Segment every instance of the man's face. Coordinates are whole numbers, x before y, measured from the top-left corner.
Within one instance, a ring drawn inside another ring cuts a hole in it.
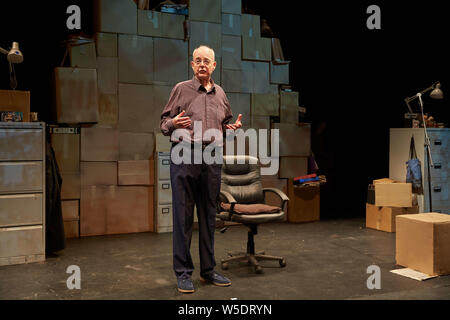
[[[211,50],[207,48],[202,47],[195,51],[191,65],[195,76],[200,80],[209,80],[216,66],[216,62],[214,60],[214,56]]]

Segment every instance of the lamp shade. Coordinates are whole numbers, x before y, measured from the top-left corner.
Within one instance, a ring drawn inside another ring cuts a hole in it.
[[[443,99],[443,93],[441,89],[440,88],[440,83],[437,83],[434,89],[431,91],[430,96],[431,98],[436,99]]]

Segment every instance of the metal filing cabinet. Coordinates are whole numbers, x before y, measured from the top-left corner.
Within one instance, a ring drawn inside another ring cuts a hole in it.
[[[390,131],[390,153],[389,176],[391,179],[405,181],[406,177],[406,162],[409,158],[409,152],[411,136],[414,136],[416,152],[421,163],[423,180],[423,185],[424,193],[418,196],[418,201],[420,212],[429,212],[429,201],[428,184],[427,161],[428,155],[424,147],[425,136],[423,128],[392,128]],[[431,146],[431,156],[434,166],[430,167],[432,202],[432,206],[433,212],[438,212],[450,214],[449,188],[450,166],[450,128],[428,128],[427,130]]]
[[[0,122],[0,265],[6,265],[45,261],[45,133],[45,124],[38,122]]]
[[[172,228],[173,224],[172,219],[172,193],[170,177],[170,152],[158,152],[156,153],[155,196],[155,230],[157,233],[172,232]]]

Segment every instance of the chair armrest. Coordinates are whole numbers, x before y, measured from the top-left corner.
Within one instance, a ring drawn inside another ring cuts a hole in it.
[[[276,188],[272,188],[268,187],[269,188],[263,188],[264,198],[265,201],[266,192],[272,192],[279,196],[279,197],[281,200],[281,206],[280,206],[283,211],[285,211],[285,206],[289,199],[285,193],[280,190]]]
[[[234,206],[237,202],[234,198],[229,192],[221,190],[220,192],[220,196],[224,196],[230,205],[230,211],[231,213],[234,212]]]

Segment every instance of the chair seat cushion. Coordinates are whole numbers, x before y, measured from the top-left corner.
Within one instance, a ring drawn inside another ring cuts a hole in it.
[[[237,214],[246,215],[253,215],[266,214],[277,213],[281,212],[281,208],[280,207],[272,206],[264,204],[235,204],[233,213]],[[229,203],[225,203],[221,202],[221,208],[225,211],[229,212],[230,210],[231,205]]]

